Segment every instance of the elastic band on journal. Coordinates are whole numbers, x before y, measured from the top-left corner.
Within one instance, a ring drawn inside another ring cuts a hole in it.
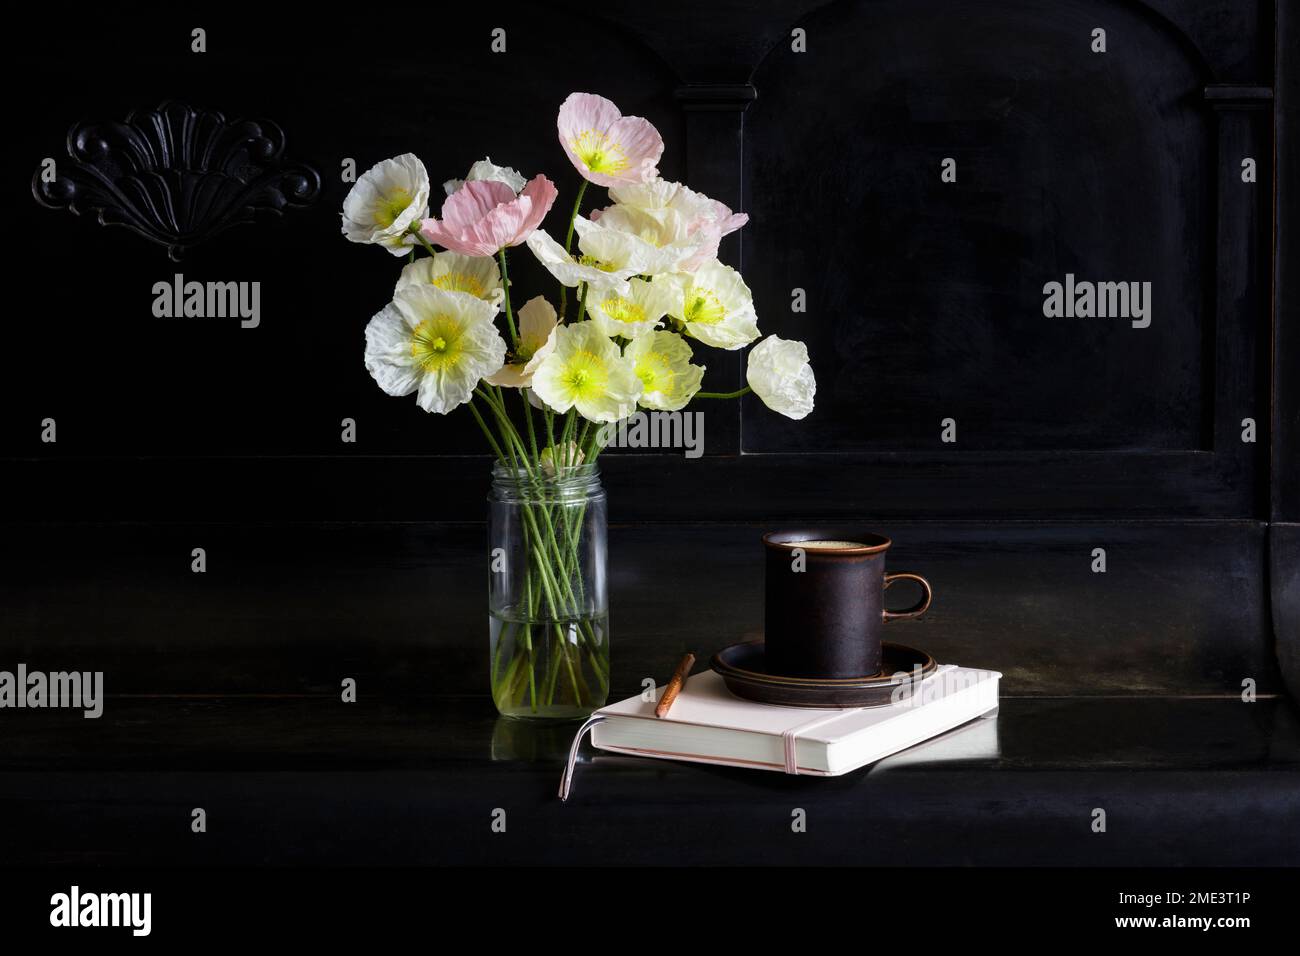
[[[783,732],[782,737],[784,757],[784,772],[793,775],[799,775],[799,768],[797,758],[797,743],[799,736],[821,725],[842,717],[842,711],[835,713],[821,716]]]

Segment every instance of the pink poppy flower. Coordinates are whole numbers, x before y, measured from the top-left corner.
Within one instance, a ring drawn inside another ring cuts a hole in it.
[[[536,230],[557,197],[557,189],[549,179],[540,174],[527,184],[517,197],[509,184],[493,180],[467,181],[443,203],[441,220],[430,218],[423,221],[420,232],[426,239],[451,251],[471,256],[495,256],[503,247],[520,245]]]
[[[664,149],[661,136],[652,124],[644,118],[631,116],[624,117],[611,101],[595,94],[574,92],[568,96],[560,108],[557,123],[560,142],[571,161],[583,177],[589,181],[607,187],[646,182],[657,178],[657,163]]]

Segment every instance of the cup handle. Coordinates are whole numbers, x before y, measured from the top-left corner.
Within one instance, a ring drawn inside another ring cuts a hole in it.
[[[902,611],[883,610],[883,619],[885,624],[892,621],[917,618],[924,614],[932,602],[932,591],[931,586],[925,578],[919,575],[911,573],[886,573],[884,577],[884,588],[886,592],[894,582],[900,580],[909,580],[918,583],[924,589],[924,594],[921,600],[912,607]]]

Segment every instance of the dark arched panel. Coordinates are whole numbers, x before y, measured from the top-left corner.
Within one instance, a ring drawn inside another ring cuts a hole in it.
[[[818,409],[803,423],[747,412],[742,435],[745,451],[1032,450],[1190,450],[1210,447],[1213,404],[1215,129],[1201,93],[1207,78],[1195,50],[1161,19],[1135,4],[990,2],[844,0],[806,19],[807,53],[795,53],[785,41],[771,52],[753,76],[759,96],[745,118],[746,191],[752,223],[745,234],[744,260],[765,329],[808,342],[820,385]],[[1084,281],[1151,282],[1150,328],[1136,328],[1125,318],[1046,318],[1043,285],[1068,274]],[[957,420],[957,445],[940,445],[940,421]],[[1091,30],[1106,29],[1107,52],[1091,52]],[[807,313],[790,310],[794,288],[807,290]],[[956,183],[941,182],[943,159],[956,160]]]

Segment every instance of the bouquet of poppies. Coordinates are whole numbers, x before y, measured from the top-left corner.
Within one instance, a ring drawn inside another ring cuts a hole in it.
[[[516,170],[484,160],[474,163],[464,180],[447,181],[440,218],[429,217],[430,183],[423,163],[411,153],[381,162],[360,176],[343,203],[343,233],[349,241],[382,246],[394,255],[407,257],[390,302],[371,319],[365,330],[365,366],[383,391],[396,397],[414,393],[423,410],[444,414],[467,405],[501,464],[543,480],[597,460],[607,428],[641,409],[674,412],[696,399],[736,398],[752,391],[771,409],[797,420],[812,411],[816,384],[804,343],[769,336],[749,351],[745,387],[726,394],[700,391],[705,367],[696,361],[696,346],[739,351],[760,338],[752,295],[738,271],[716,259],[720,241],[749,218],[682,184],[658,177],[663,140],[645,118],[622,115],[613,102],[591,93],[572,93],[561,105],[557,123],[559,143],[581,177],[570,214],[554,236],[540,227],[558,196],[554,183],[540,173],[528,181]],[[537,549],[554,567],[541,569],[537,600],[564,604],[563,568],[574,564],[565,529],[543,513],[530,522]],[[557,283],[554,297],[538,294],[517,306],[509,278],[507,250],[524,244]],[[584,196],[591,185],[607,188],[609,203],[582,216]],[[529,690],[536,704],[535,678],[529,673]]]

